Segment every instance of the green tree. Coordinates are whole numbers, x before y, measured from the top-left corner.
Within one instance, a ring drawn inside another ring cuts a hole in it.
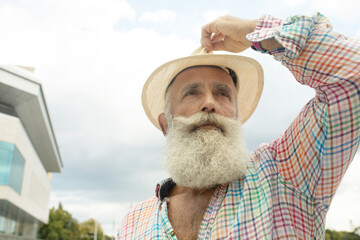
[[[327,229],[326,228],[325,239],[326,240],[341,240],[340,234],[336,231],[331,230]]]
[[[50,211],[48,224],[43,224],[40,226],[38,238],[46,240],[79,240],[80,236],[79,226],[77,220],[73,218],[71,214],[63,209],[60,202],[57,210],[53,207]]]
[[[92,218],[88,220],[79,224],[80,234],[80,240],[92,240],[94,239],[95,229],[95,225],[96,221]],[[97,240],[103,240],[101,239],[109,240],[112,238],[104,234],[104,233],[99,223],[97,223]]]
[[[327,229],[326,232],[325,240],[360,240],[360,236],[356,233],[358,230],[358,228],[355,228],[354,231],[350,232],[342,231],[336,231]]]

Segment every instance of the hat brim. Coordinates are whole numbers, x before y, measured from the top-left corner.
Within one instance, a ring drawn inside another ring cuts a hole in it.
[[[263,70],[260,64],[254,59],[242,56],[217,54],[209,54],[207,55],[197,55],[176,59],[166,63],[157,68],[148,78],[143,88],[142,95],[142,104],[147,116],[154,126],[161,130],[158,120],[158,116],[164,112],[165,96],[165,92],[170,82],[179,72],[188,67],[202,65],[211,65],[230,68],[236,73],[238,81],[237,88],[237,104],[240,115],[240,121],[245,124],[256,108],[262,93],[264,78]]]

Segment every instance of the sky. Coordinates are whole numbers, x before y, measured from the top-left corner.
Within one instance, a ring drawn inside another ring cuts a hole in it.
[[[141,104],[142,86],[153,70],[167,61],[188,55],[199,46],[201,26],[217,17],[227,14],[247,19],[257,19],[263,14],[270,14],[284,19],[293,14],[313,15],[317,10],[326,15],[333,24],[334,30],[354,38],[360,38],[360,2],[356,0],[267,0],[252,1],[232,0],[169,1],[163,0],[143,1],[107,0],[0,0],[0,64],[11,64],[36,67],[35,75],[42,83],[52,123],[64,165],[62,172],[53,174],[51,197],[49,207],[57,206],[59,202],[81,222],[94,217],[109,235],[115,234],[126,212],[136,203],[154,196],[155,184],[168,176],[160,162],[165,141],[161,132],[154,127],[146,117]],[[253,57],[263,65],[265,76],[264,91],[257,110],[244,126],[245,136],[249,150],[254,150],[260,143],[272,141],[284,131],[302,108],[314,95],[314,90],[298,84],[284,67],[267,55],[247,50],[240,55]],[[360,167],[360,154],[357,154],[334,199],[328,214],[326,227],[338,230],[351,230],[353,225],[360,226],[360,176],[357,172]]]

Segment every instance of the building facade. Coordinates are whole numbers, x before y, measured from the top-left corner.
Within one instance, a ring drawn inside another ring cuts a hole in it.
[[[40,224],[48,222],[50,192],[51,188],[51,173],[60,172],[63,166],[53,130],[41,85],[29,69],[15,66],[0,66],[0,239],[36,239],[37,232]]]

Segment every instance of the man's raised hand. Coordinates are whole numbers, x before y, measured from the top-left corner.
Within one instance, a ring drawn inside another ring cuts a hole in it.
[[[234,17],[228,15],[220,17],[213,21],[207,24],[202,27],[201,38],[201,45],[208,51],[222,50],[232,52],[241,52],[252,46],[252,43],[246,39],[246,35],[254,31],[258,23],[258,20],[247,20]]]

